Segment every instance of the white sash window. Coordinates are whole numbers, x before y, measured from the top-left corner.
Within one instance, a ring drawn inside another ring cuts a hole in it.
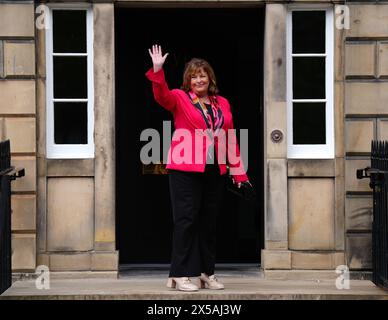
[[[312,158],[321,159],[334,158],[334,126],[333,103],[333,40],[333,16],[332,9],[318,9],[314,8],[304,9],[297,8],[289,10],[287,21],[287,133],[288,158]]]
[[[62,5],[57,6],[53,5],[50,8],[47,20],[48,27],[46,31],[46,91],[47,115],[46,130],[47,158],[94,158],[94,145],[93,134],[94,130],[93,83],[93,22],[92,11],[90,5],[70,6]]]

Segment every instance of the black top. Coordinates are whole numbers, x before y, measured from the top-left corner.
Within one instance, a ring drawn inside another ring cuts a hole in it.
[[[219,172],[218,161],[216,155],[214,158],[212,163],[211,164],[209,163],[210,159],[209,160],[210,154],[209,155],[208,153],[206,162],[207,162],[205,171],[214,170],[220,174]],[[211,117],[214,126],[214,124],[215,120],[211,104],[204,103],[207,109],[207,110]],[[214,151],[215,153],[215,150]]]
[[[215,121],[213,112],[211,104],[204,103],[207,109],[207,110],[211,117],[213,124],[213,126]]]

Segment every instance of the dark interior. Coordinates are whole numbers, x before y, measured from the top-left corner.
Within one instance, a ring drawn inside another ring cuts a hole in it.
[[[260,8],[206,9],[160,9],[116,8],[115,17],[116,117],[116,157],[117,161],[116,184],[116,236],[120,264],[169,264],[171,255],[172,229],[172,219],[167,174],[143,174],[139,154],[146,142],[140,142],[140,134],[144,128],[155,128],[162,134],[162,121],[172,120],[172,115],[155,102],[150,81],[145,76],[145,72],[153,65],[147,49],[155,43],[162,45],[163,51],[170,53],[163,68],[170,88],[180,88],[184,64],[193,57],[205,58],[214,68],[220,93],[229,100],[233,109],[235,128],[249,130],[249,160],[248,175],[258,194],[257,201],[245,202],[226,190],[222,213],[217,220],[217,263],[260,263],[260,251],[263,247],[264,230],[263,179],[263,48],[264,11]]]

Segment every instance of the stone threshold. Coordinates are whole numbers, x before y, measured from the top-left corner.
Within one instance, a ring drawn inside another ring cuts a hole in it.
[[[228,267],[224,267],[216,269],[216,275],[223,277],[248,278],[272,280],[305,280],[309,281],[334,280],[338,277],[334,270],[263,270],[256,267],[238,266]],[[145,277],[148,278],[168,278],[168,267],[163,265],[159,266],[145,266],[135,265],[122,267],[119,271],[82,271],[50,272],[50,278],[55,279],[133,279]],[[372,280],[372,271],[350,271],[350,280]],[[38,275],[34,273],[20,273],[12,273],[12,282],[34,280]]]

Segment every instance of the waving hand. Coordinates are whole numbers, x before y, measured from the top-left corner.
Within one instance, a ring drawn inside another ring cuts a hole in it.
[[[154,72],[155,72],[159,71],[162,67],[169,53],[166,53],[163,57],[162,52],[162,50],[160,45],[153,45],[152,48],[152,52],[149,48],[148,50],[150,55],[152,59]]]

